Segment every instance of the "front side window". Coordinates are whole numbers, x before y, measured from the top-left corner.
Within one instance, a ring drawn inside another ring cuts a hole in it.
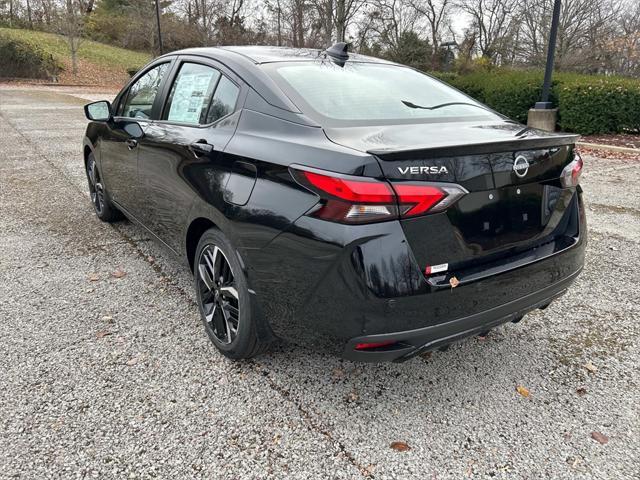
[[[221,76],[219,72],[213,68],[198,64],[184,62],[172,86],[167,102],[163,119],[176,122],[196,125],[200,124],[211,123],[207,118],[213,92]]]
[[[131,86],[124,104],[122,108],[121,116],[133,118],[147,119],[151,118],[152,108],[161,82],[168,69],[169,63],[164,63],[151,69],[141,77]]]
[[[463,120],[475,117],[498,119],[497,115],[487,110],[479,103],[441,82],[407,67],[370,63],[350,63],[340,66],[330,61],[315,62],[275,63],[264,67],[290,98],[313,116],[319,116],[329,123],[352,125],[363,125],[381,123],[402,123],[426,121],[441,121],[446,117]]]

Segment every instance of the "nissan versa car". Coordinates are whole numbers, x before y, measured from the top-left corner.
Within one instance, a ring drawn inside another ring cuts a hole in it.
[[[221,353],[236,360],[262,353],[277,338],[330,351],[356,361],[402,361],[470,335],[481,334],[502,323],[519,321],[528,311],[545,308],[566,291],[583,267],[586,239],[585,213],[578,183],[583,163],[574,146],[577,136],[543,132],[516,123],[432,77],[405,66],[349,52],[343,43],[324,50],[259,47],[231,47],[188,49],[161,56],[142,69],[111,103],[104,101],[85,106],[88,123],[83,150],[92,203],[99,218],[110,223],[126,215],[187,262],[194,275],[195,293],[206,332]]]

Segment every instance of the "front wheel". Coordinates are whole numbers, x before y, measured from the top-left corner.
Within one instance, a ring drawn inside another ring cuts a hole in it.
[[[89,154],[86,163],[86,171],[89,187],[90,197],[97,217],[102,221],[110,223],[122,219],[123,217],[120,211],[113,205],[105,188],[93,154]]]
[[[202,320],[207,334],[212,342],[221,353],[232,359],[243,359],[250,358],[266,351],[268,344],[258,338],[256,322],[245,275],[229,241],[219,230],[213,228],[206,231],[201,237],[196,252],[194,268],[194,277],[197,300]]]

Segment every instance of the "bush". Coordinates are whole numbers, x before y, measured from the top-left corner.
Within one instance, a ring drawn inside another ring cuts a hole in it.
[[[583,134],[620,133],[626,131],[640,131],[640,81],[631,79],[581,76],[577,78],[569,78],[557,87],[559,114],[559,125],[564,130],[577,132]]]
[[[51,79],[55,77],[63,70],[63,66],[51,55],[35,43],[20,39],[11,38],[7,36],[0,34],[0,59],[2,59],[2,68],[0,68],[0,77],[10,78],[14,77],[19,78],[28,78]]]
[[[584,134],[609,133],[620,133],[624,131],[640,131],[640,80],[624,78],[559,73],[554,75],[550,97],[550,101],[559,108],[559,125],[562,130]],[[491,71],[477,71],[464,75],[436,72],[432,74],[499,112],[522,123],[526,123],[528,111],[541,98],[543,71],[522,71],[498,69]]]
[[[495,110],[519,122],[526,123],[529,110],[541,97],[543,75],[539,72],[501,70],[493,72],[477,72],[467,75],[460,76],[452,81],[452,85],[478,100],[486,104]]]

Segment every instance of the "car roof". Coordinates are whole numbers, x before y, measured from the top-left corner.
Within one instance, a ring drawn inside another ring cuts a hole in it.
[[[259,65],[269,63],[311,61],[321,58],[325,55],[324,50],[314,49],[266,46],[224,46],[222,47],[205,47],[184,49],[168,53],[159,58],[164,58],[180,56],[197,56],[211,59],[223,64],[246,82],[263,98],[271,105],[293,112],[300,113],[299,108],[292,102]],[[395,64],[388,61],[359,54],[349,53],[348,61],[362,63]]]
[[[275,62],[302,61],[307,61],[316,59],[325,54],[323,49],[300,48],[269,46],[223,46],[219,47],[209,47],[193,48],[172,52],[173,55],[180,54],[195,54],[215,58],[221,55],[229,57],[228,53],[235,54],[255,64],[259,64]],[[356,62],[393,64],[393,62],[374,57],[353,53],[349,53],[349,61]]]

